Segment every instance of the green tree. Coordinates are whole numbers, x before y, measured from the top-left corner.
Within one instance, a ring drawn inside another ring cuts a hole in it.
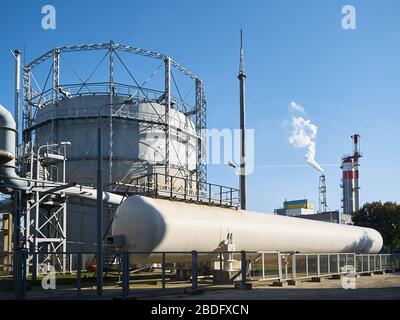
[[[400,248],[400,205],[395,202],[384,202],[379,201],[377,202],[366,203],[359,211],[354,214],[353,219],[354,224],[360,226],[372,228],[381,233],[384,243],[384,248],[390,251],[396,248]]]

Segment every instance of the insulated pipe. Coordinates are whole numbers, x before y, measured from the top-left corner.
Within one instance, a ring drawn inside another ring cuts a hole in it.
[[[10,112],[4,107],[0,105],[0,191],[4,193],[11,193],[15,189],[26,189],[30,188],[34,191],[38,190],[44,192],[52,188],[51,185],[60,186],[63,184],[57,184],[49,181],[45,183],[51,186],[44,187],[40,185],[43,181],[32,180],[21,178],[16,174],[15,157],[16,128],[16,124]],[[69,196],[75,196],[91,200],[96,200],[97,196],[96,190],[84,187],[74,186],[55,192],[58,193],[63,193]],[[119,205],[125,197],[109,192],[103,192],[103,201],[107,203]],[[35,187],[35,181],[38,186]]]
[[[0,172],[0,176],[8,177],[0,180],[1,184],[0,191],[4,193],[8,193],[12,192],[12,189],[20,189],[28,186],[28,182],[14,178],[18,178],[16,171],[15,159],[16,147],[16,134],[17,136],[16,124],[13,117],[9,111],[4,107],[0,105]]]
[[[381,250],[383,243],[380,233],[373,229],[297,218],[243,210],[236,210],[214,206],[191,204],[182,202],[151,198],[140,196],[132,196],[127,199],[117,208],[112,227],[112,236],[123,238],[125,243],[124,248],[132,252],[131,257],[133,263],[154,261],[160,258],[160,254],[140,254],[144,252],[168,252],[167,257],[169,261],[175,260],[190,259],[190,255],[175,254],[172,252],[190,252],[194,250],[201,252],[211,252],[226,251],[227,234],[232,234],[232,242],[235,246],[235,251],[297,251],[305,253],[321,252],[326,253],[376,253]],[[206,259],[201,254],[198,259]],[[216,254],[210,257],[215,259]]]
[[[14,159],[14,155],[13,154],[9,152],[4,150],[0,150],[0,165],[2,165]]]
[[[68,196],[74,196],[90,200],[94,200],[94,202],[97,198],[97,191],[93,189],[85,189],[78,186],[74,187],[72,187],[62,190],[56,193],[63,193]],[[103,197],[102,195],[103,202],[110,204],[117,205],[119,205],[125,198],[126,197],[120,195],[108,192],[103,192]]]

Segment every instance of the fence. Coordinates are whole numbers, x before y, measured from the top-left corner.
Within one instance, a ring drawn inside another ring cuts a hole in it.
[[[300,253],[272,251],[257,252],[241,251],[199,252],[139,252],[113,251],[106,253],[104,258],[103,285],[100,289],[101,294],[109,297],[147,294],[156,291],[160,294],[166,290],[193,290],[222,284],[227,285],[239,283],[270,281],[283,282],[343,275],[353,272],[357,274],[369,273],[400,269],[400,255],[339,253]],[[27,274],[26,264],[28,252],[21,250],[16,253],[0,255],[8,263],[1,266],[0,288],[13,287],[14,291],[8,289],[8,294],[0,294],[0,299],[32,299],[55,298],[68,299],[95,298],[98,293],[95,265],[95,254],[91,252],[65,252],[69,262],[69,272],[63,274],[54,269],[49,259],[34,272]],[[45,253],[29,253],[38,259],[38,255],[52,255]],[[17,263],[15,271],[11,271],[13,259]]]
[[[262,275],[259,281],[270,281],[275,280],[282,282],[292,280],[294,281],[299,280],[345,275],[352,271],[355,274],[365,274],[400,269],[400,255],[382,254],[365,254],[343,253],[301,253],[261,252],[261,263]]]

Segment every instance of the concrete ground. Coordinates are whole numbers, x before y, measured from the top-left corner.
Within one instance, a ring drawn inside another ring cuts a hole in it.
[[[226,290],[205,291],[204,294],[194,295],[181,295],[162,297],[165,299],[194,300],[270,300],[344,300],[348,299],[353,300],[400,300],[400,273],[389,273],[382,275],[374,275],[367,277],[360,277],[356,279],[356,289],[342,289],[342,280],[324,279],[321,283],[317,283],[308,281],[301,282],[297,282],[296,286],[273,287],[269,284],[259,282],[253,283],[253,290],[236,290],[232,289]]]
[[[162,290],[153,286],[144,286],[133,285],[130,290],[130,295],[127,299],[152,300],[158,299],[163,300],[344,300],[348,299],[353,300],[400,300],[400,272],[362,277],[355,279],[355,289],[348,289],[346,290],[342,288],[342,280],[334,280],[326,278],[320,283],[314,282],[307,280],[301,281],[297,281],[296,286],[273,287],[270,282],[252,281],[253,290],[245,290],[233,289],[233,285],[211,285],[201,286],[196,294],[184,293],[184,287],[188,288],[186,292],[191,292],[190,287],[190,283],[181,283],[169,284],[167,290]],[[83,289],[81,297],[77,297],[75,289],[61,286],[54,290],[43,290],[39,287],[35,287],[28,291],[27,290],[26,299],[44,299],[67,300],[79,298],[85,300],[100,299],[112,299],[116,297],[121,297],[121,287],[117,286],[105,286],[104,291],[104,295],[101,297],[96,296],[95,287],[87,287]],[[14,299],[14,294],[9,291],[2,291],[0,294],[0,300]]]

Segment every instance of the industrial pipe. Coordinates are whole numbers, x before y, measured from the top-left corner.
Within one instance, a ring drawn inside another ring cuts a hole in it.
[[[11,153],[5,150],[0,150],[0,165],[2,165],[14,159],[14,155]]]
[[[38,185],[35,188],[35,182],[44,182],[42,181],[22,178],[17,175],[15,163],[15,154],[16,150],[15,146],[16,130],[16,125],[12,115],[6,108],[0,105],[0,183],[1,181],[0,192],[5,193],[11,193],[15,189],[26,189],[30,188],[33,191],[40,189],[40,191],[46,191],[52,187],[50,186],[45,187]],[[78,186],[74,186],[55,192],[58,193],[63,193],[69,196],[75,196],[91,200],[96,200],[97,194],[96,190]],[[109,192],[103,192],[102,199],[106,203],[119,205],[125,197]],[[50,181],[45,183],[56,186],[60,186],[63,184],[57,184]]]
[[[13,191],[13,189],[20,189],[28,186],[28,182],[14,178],[18,178],[16,171],[15,159],[16,147],[16,137],[17,133],[16,124],[13,117],[9,111],[4,107],[0,105],[0,172],[0,176],[7,177],[2,179],[1,184],[0,191],[4,193],[9,193]]]

